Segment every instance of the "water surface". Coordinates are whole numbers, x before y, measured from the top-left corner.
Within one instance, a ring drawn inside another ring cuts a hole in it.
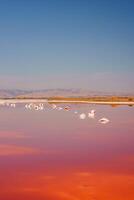
[[[70,110],[64,110],[52,109],[51,105],[45,105],[43,111],[38,111],[26,109],[23,105],[17,105],[16,108],[8,107],[0,107],[0,199],[5,200],[22,200],[26,199],[31,200],[134,200],[134,147],[133,143],[134,139],[134,107],[122,106],[114,108],[107,106],[100,106],[90,105],[74,104],[69,106]],[[96,110],[95,118],[91,119],[87,117],[83,120],[79,118],[80,113],[88,114],[92,109]],[[110,122],[106,124],[101,124],[98,120],[103,117],[109,118]],[[64,108],[66,105],[58,105]]]

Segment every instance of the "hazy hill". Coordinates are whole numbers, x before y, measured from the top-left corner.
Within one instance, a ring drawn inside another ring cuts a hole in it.
[[[129,96],[133,96],[134,94],[127,93],[108,93],[91,91],[87,90],[79,89],[53,89],[35,90],[2,90],[1,88],[0,93],[0,98],[5,98],[22,97],[36,98],[43,97],[41,98],[50,97],[80,97],[97,96]]]

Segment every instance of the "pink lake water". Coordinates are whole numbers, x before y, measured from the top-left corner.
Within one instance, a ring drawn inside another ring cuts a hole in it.
[[[70,111],[53,109],[49,105],[45,106],[44,110],[40,111],[30,110],[25,109],[24,105],[17,105],[16,108],[6,107],[0,107],[0,200],[22,200],[26,199],[31,200],[134,200],[134,107],[124,106],[113,108],[109,106],[81,105],[70,105]],[[94,120],[87,117],[83,120],[78,117],[82,113],[88,114],[94,108],[96,111]],[[110,122],[106,124],[99,123],[99,119],[103,117],[109,118]],[[78,113],[74,114],[77,109]],[[60,106],[65,107],[65,105]]]

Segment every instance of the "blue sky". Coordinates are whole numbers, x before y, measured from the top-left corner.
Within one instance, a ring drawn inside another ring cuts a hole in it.
[[[0,0],[0,88],[40,89],[51,88],[82,88],[100,91],[133,91],[134,60],[134,4],[132,0],[125,1],[117,0],[43,0]]]

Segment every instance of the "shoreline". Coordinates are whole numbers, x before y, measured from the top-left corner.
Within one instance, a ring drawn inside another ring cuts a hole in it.
[[[133,106],[134,105],[134,101],[101,101],[97,100],[99,101],[91,100],[93,101],[89,100],[60,100],[52,99],[54,100],[48,99],[32,99],[28,98],[30,99],[0,99],[0,104],[13,103],[79,103],[90,104],[105,105],[129,105]]]

